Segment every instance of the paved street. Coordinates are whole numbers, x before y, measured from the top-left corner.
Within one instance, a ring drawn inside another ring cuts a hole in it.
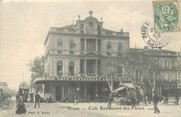
[[[42,103],[40,108],[33,108],[34,104],[32,103],[27,103],[25,104],[26,106],[27,112],[28,113],[19,115],[15,114],[16,106],[15,108],[15,104],[12,109],[8,110],[0,110],[0,115],[2,115],[1,117],[47,117],[72,117],[70,116],[79,117],[180,117],[181,115],[181,105],[177,106],[172,104],[169,105],[159,104],[159,108],[161,112],[160,114],[154,114],[153,111],[153,107],[152,105],[144,106],[138,106],[134,109],[132,111],[131,106],[121,106],[114,104],[112,104],[112,109],[110,110],[106,110],[107,104],[108,103],[80,103],[77,105],[72,104],[74,103]]]

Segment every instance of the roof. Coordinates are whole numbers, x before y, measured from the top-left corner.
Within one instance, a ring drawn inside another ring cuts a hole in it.
[[[0,82],[0,86],[8,86],[7,83],[8,82]]]
[[[153,49],[149,49],[135,48],[130,48],[130,51],[145,51],[158,52],[171,53],[178,53],[174,51],[161,49],[162,50]]]
[[[17,92],[17,91],[7,88],[8,89],[3,89],[3,94],[5,95],[12,96],[16,96]]]
[[[109,32],[117,32],[112,30],[111,30],[103,28],[102,27],[102,31]]]
[[[75,29],[75,25],[66,25],[68,26],[60,27],[61,28],[56,27],[52,27],[50,28],[62,29]]]
[[[62,27],[50,27],[48,34],[44,42],[44,46],[45,45],[48,39],[50,33],[59,33],[72,34],[82,34],[81,30],[79,33],[77,33],[76,25],[72,24],[70,25],[69,25]],[[129,33],[128,32],[124,32],[114,31],[102,28],[101,31],[102,33],[103,31],[102,36],[108,36],[123,37],[127,37],[125,38],[129,37]],[[103,21],[99,22],[99,20],[92,16],[92,15],[87,17],[83,20],[76,20],[80,22],[80,21],[83,22],[88,22],[92,21],[98,23],[100,23],[101,24],[102,22]]]
[[[60,27],[61,28],[55,27],[50,27],[56,29],[58,30],[59,28],[60,30],[63,29],[75,29],[75,25],[66,25],[68,26]],[[114,32],[118,32],[116,31],[111,30],[103,28],[102,27],[101,31],[109,32],[113,33]],[[119,33],[120,33],[120,32],[119,31]],[[124,33],[125,33],[125,32],[124,31]]]
[[[131,48],[129,49],[130,53],[135,53],[136,54],[141,53],[145,52],[143,53],[149,52],[149,55],[160,55],[158,56],[165,55],[172,55],[177,56],[177,52],[168,50],[162,50],[164,49],[159,50],[155,49],[147,49],[135,48]]]

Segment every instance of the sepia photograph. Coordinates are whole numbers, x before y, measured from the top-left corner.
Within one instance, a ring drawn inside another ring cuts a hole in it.
[[[181,117],[181,20],[181,0],[0,0],[0,117],[77,117]]]

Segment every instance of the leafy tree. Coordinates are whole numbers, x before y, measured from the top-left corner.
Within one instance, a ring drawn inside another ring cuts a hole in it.
[[[116,75],[117,69],[116,68],[117,64],[116,66],[113,62],[115,61],[109,60],[110,61],[106,66],[104,70],[104,76],[108,79],[110,80],[107,81],[109,88],[112,93],[114,89],[112,88],[114,87],[113,84],[113,80]]]
[[[141,99],[144,95],[145,97],[148,88],[145,88],[145,86],[150,86],[151,92],[149,93],[152,93],[155,88],[155,84],[157,75],[159,75],[161,71],[161,69],[157,63],[157,59],[156,59],[150,54],[154,54],[153,51],[147,50],[141,50],[136,52],[128,51],[124,53],[119,54],[116,59],[115,57],[106,58],[106,61],[108,61],[104,63],[109,63],[109,65],[105,65],[104,68],[104,76],[106,76],[106,78],[109,79],[108,82],[107,80],[110,91],[113,92],[114,90],[114,82],[113,84],[114,78],[116,78],[119,73],[118,72],[118,66],[122,66],[123,67],[125,72],[124,75],[125,77],[129,79],[136,88],[138,98],[140,98]],[[135,76],[135,72],[138,71],[139,71],[139,75],[137,76],[139,81],[139,82],[136,81]],[[151,99],[151,94],[149,94],[150,96]]]
[[[118,63],[123,65],[127,74],[128,77],[135,87],[137,87],[138,90],[141,95],[144,96],[146,94],[146,90],[145,86],[147,87],[149,85],[151,89],[151,91],[152,93],[154,89],[155,91],[155,87],[156,77],[160,74],[161,70],[161,69],[157,63],[158,59],[152,56],[152,54],[155,54],[154,51],[150,50],[141,50],[137,52],[132,52],[130,51],[126,53],[124,53],[118,56],[117,58],[119,62]],[[135,80],[135,71],[139,71],[140,72],[140,76],[139,74],[138,78],[140,82],[138,84]]]
[[[43,86],[34,84],[34,80],[39,77],[42,77],[44,74],[44,56],[40,56],[42,57],[38,57],[34,58],[34,60],[30,62],[29,67],[29,68],[31,72],[31,82],[30,87],[33,88],[38,89],[36,90],[40,90],[43,88],[41,87]]]

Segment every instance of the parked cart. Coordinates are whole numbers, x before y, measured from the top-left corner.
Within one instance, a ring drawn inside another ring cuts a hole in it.
[[[7,94],[5,94],[7,95],[3,94],[3,90],[1,88],[0,90],[0,108],[5,109],[11,109],[13,106],[13,101],[11,100],[11,96]]]

